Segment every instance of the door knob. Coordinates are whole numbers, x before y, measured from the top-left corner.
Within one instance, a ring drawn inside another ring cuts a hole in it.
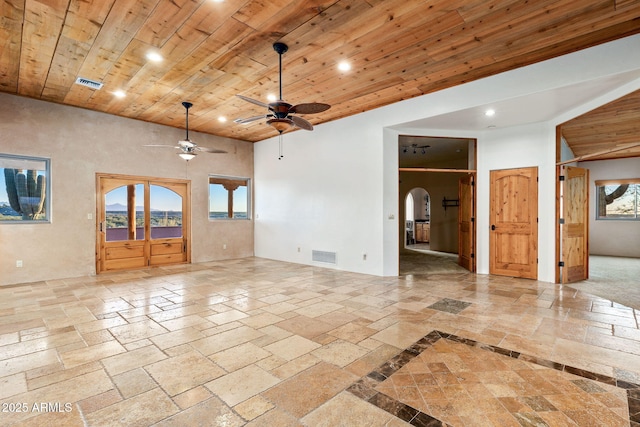
[[[494,226],[493,224],[491,227],[491,230],[495,230],[496,228],[495,224]]]

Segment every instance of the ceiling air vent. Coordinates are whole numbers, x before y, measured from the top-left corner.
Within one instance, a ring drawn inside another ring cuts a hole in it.
[[[102,88],[103,84],[103,83],[84,78],[80,77],[78,77],[75,82],[77,84],[88,87],[92,89],[98,90]]]

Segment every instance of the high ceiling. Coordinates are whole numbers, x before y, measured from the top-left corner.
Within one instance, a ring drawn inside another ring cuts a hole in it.
[[[235,97],[239,94],[266,102],[267,93],[278,94],[278,56],[272,46],[277,40],[289,44],[289,51],[283,55],[283,98],[291,103],[321,102],[333,105],[327,112],[302,116],[314,124],[326,122],[526,65],[640,32],[640,2],[632,0],[553,1],[485,0],[222,0],[5,0],[1,3],[0,36],[0,91],[176,127],[184,128],[184,111],[181,101],[192,101],[190,128],[200,132],[255,142],[276,135],[276,131],[261,120],[242,126],[232,120],[267,113],[261,107]],[[74,83],[79,76],[105,84],[99,91]],[[145,57],[150,51],[162,55],[162,62],[151,62]],[[351,71],[338,71],[337,64],[344,60],[351,62]],[[127,93],[123,99],[113,96],[118,89]]]

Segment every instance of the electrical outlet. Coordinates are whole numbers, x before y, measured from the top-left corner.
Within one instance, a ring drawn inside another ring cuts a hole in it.
[[[301,248],[299,246],[297,249],[297,252],[301,252]]]
[[[87,215],[87,219],[90,220],[94,219],[93,218],[93,214],[92,213],[88,213]]]
[[[363,261],[366,261],[367,259],[367,254],[365,254],[367,253],[363,254]]]
[[[23,266],[23,261],[21,260],[17,260],[16,263],[16,267],[18,268],[22,268]]]
[[[225,244],[223,244],[223,250],[226,250],[227,249],[227,245]]]

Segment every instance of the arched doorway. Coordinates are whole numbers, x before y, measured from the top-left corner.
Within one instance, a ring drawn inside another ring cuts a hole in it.
[[[406,196],[405,201],[405,222],[406,226],[405,241],[405,248],[414,248],[419,247],[423,249],[429,249],[430,233],[430,197],[427,190],[421,187],[417,187],[410,190]]]

